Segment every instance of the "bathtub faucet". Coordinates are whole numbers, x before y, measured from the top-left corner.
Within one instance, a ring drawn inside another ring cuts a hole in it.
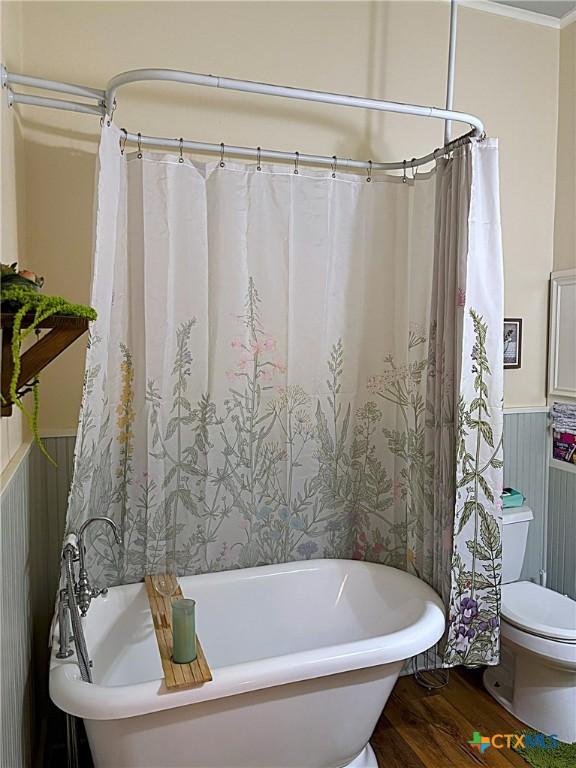
[[[83,617],[86,615],[93,598],[106,593],[107,589],[100,589],[91,586],[85,564],[85,559],[86,549],[84,543],[84,537],[86,529],[94,523],[99,522],[105,523],[111,527],[113,533],[117,544],[121,545],[121,540],[116,523],[111,518],[103,516],[98,516],[89,519],[84,522],[77,533],[77,543],[79,567],[78,581],[76,587],[76,593],[78,606]]]
[[[62,555],[64,587],[60,590],[58,604],[59,648],[56,658],[68,658],[73,652],[69,642],[73,639],[77,650],[83,680],[91,682],[90,664],[79,615],[85,617],[93,598],[107,593],[107,589],[91,587],[85,563],[86,548],[84,543],[85,531],[94,522],[103,522],[110,526],[117,543],[121,544],[118,528],[112,519],[102,516],[96,516],[85,521],[76,534],[71,534],[63,547]],[[79,562],[78,579],[75,578],[74,562]]]

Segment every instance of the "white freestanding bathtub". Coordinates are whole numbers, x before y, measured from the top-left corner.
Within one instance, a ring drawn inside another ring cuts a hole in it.
[[[180,578],[183,594],[196,600],[198,634],[213,674],[213,681],[197,688],[167,693],[143,583],[111,588],[107,596],[93,601],[84,624],[87,644],[93,663],[93,685],[82,682],[74,657],[61,661],[51,656],[50,695],[59,708],[84,720],[96,768],[330,768],[377,766],[368,741],[398,676],[404,660],[432,646],[444,633],[444,613],[440,599],[430,587],[411,575],[386,566],[341,560],[315,560]]]

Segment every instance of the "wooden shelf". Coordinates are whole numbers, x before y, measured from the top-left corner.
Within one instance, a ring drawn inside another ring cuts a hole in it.
[[[39,373],[53,360],[89,328],[89,319],[62,315],[54,315],[40,322],[37,329],[48,330],[47,334],[41,336],[34,344],[21,355],[21,369],[17,387],[18,392],[30,384]],[[1,312],[2,345],[1,392],[6,401],[10,401],[9,388],[13,372],[12,355],[12,330],[15,313]],[[1,416],[9,416],[12,412],[12,403],[1,406]],[[33,321],[34,315],[30,314],[23,317],[22,327],[28,327]]]

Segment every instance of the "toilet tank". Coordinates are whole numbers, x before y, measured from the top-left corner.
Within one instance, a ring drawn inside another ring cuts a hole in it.
[[[503,509],[502,546],[503,550],[502,557],[502,583],[508,583],[518,581],[521,574],[525,553],[529,526],[533,516],[532,510],[526,506]]]

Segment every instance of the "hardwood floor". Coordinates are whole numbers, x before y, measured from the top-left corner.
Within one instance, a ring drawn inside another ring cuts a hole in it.
[[[526,727],[500,706],[483,688],[480,670],[451,670],[449,683],[445,688],[429,692],[417,684],[412,677],[402,677],[398,682],[379,721],[371,741],[380,768],[463,768],[485,766],[492,768],[528,768],[528,764],[513,750],[489,748],[482,754],[467,743],[476,730],[487,737],[497,733],[514,733]]]

